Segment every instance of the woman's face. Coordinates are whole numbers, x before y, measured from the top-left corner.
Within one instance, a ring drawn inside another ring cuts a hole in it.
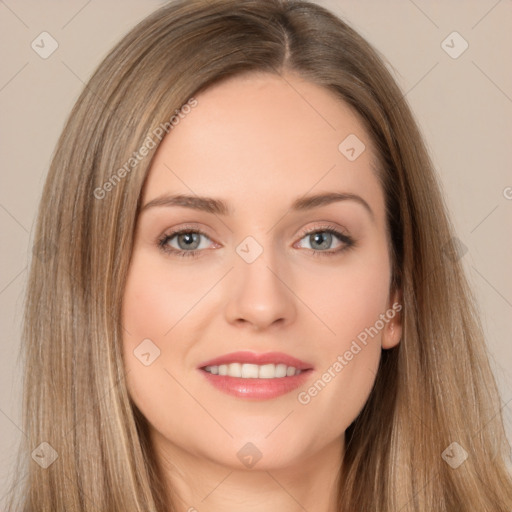
[[[232,467],[277,468],[305,461],[335,446],[342,447],[343,433],[365,404],[375,379],[382,348],[396,346],[401,335],[396,295],[390,295],[391,264],[387,244],[384,197],[375,170],[376,158],[370,137],[350,108],[328,91],[292,75],[251,74],[217,84],[196,97],[198,103],[163,140],[150,169],[143,195],[123,304],[124,355],[129,393],[150,424],[152,439],[160,453],[175,459],[184,454]],[[177,196],[191,196],[188,200],[171,199]]]

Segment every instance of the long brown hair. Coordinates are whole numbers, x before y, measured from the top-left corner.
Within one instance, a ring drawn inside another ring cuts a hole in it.
[[[252,71],[279,74],[286,69],[330,90],[357,111],[377,147],[380,178],[385,194],[393,264],[393,287],[402,290],[404,331],[400,345],[383,353],[374,388],[362,412],[346,431],[346,450],[342,463],[338,502],[340,511],[422,512],[511,511],[512,488],[504,457],[508,450],[497,389],[489,365],[475,303],[457,254],[457,246],[433,168],[408,104],[376,51],[344,22],[317,4],[295,0],[181,0],[165,5],[132,29],[101,63],[76,102],[58,142],[40,203],[26,303],[23,344],[26,367],[24,389],[24,438],[20,450],[19,501],[10,510],[37,511],[172,511],[148,438],[145,420],[132,404],[126,388],[121,349],[122,332],[121,307],[141,189],[157,147],[146,142],[163,124],[170,132],[169,119],[203,89],[225,78]],[[447,463],[445,453],[467,453],[467,459],[456,468]],[[145,158],[137,158],[143,145],[148,149]]]

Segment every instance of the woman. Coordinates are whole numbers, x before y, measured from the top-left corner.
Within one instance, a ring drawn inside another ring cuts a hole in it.
[[[41,250],[33,260],[28,293],[24,338],[27,362],[23,459],[33,458],[18,510],[228,511],[232,510],[399,511],[510,511],[512,490],[504,456],[507,450],[497,391],[486,357],[482,333],[432,166],[407,104],[374,49],[342,21],[316,4],[294,1],[191,0],[169,3],[138,25],[106,57],[76,103],[57,146],[44,191],[36,234]]]

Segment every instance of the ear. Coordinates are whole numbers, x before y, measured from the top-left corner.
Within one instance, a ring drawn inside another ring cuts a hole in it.
[[[402,322],[403,302],[401,290],[395,290],[390,296],[388,307],[386,311],[386,317],[389,319],[382,332],[382,337],[381,344],[383,349],[389,349],[395,347],[401,340],[403,328],[402,327]]]

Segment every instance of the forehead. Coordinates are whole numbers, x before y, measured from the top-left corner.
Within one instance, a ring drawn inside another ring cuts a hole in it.
[[[382,192],[375,172],[376,162],[372,142],[357,114],[331,91],[289,73],[281,76],[263,73],[251,73],[234,77],[211,86],[196,96],[197,104],[163,140],[152,163],[144,193],[145,202],[164,193],[177,193],[206,195],[224,198],[238,211],[246,207],[260,208],[269,203],[282,203],[305,194],[333,190],[365,194],[369,201],[383,203]],[[345,153],[353,147],[358,158],[353,159],[354,152]]]

